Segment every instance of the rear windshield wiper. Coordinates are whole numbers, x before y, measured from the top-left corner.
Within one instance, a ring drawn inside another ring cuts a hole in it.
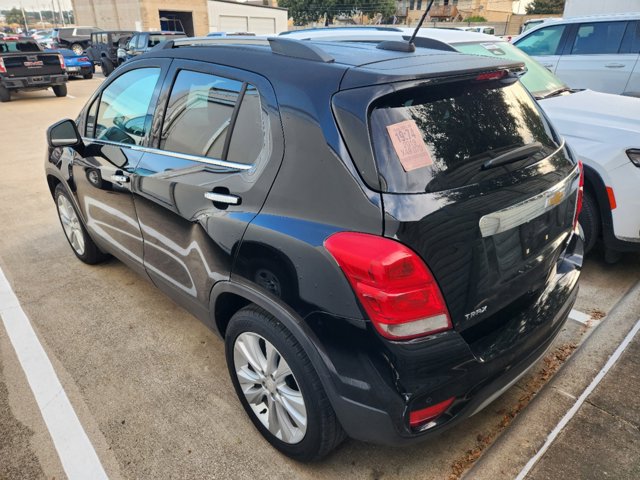
[[[521,147],[519,147],[502,154],[483,163],[482,169],[487,169],[503,165],[527,158],[539,152],[543,149],[543,145],[539,142],[535,142]]]

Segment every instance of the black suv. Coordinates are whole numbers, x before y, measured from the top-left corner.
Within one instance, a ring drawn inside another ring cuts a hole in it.
[[[91,34],[97,31],[101,31],[101,29],[94,27],[65,27],[53,29],[52,36],[53,44],[51,48],[56,49],[70,49],[77,55],[81,55],[89,45]]]
[[[119,64],[129,59],[147,52],[162,42],[187,37],[183,32],[163,31],[157,31],[155,32],[136,32],[130,39],[119,53]]]
[[[455,53],[445,45],[429,40],[430,47],[405,52],[396,44],[308,42],[281,38],[271,39],[188,39],[173,41],[121,66],[94,94],[75,122],[66,119],[49,128],[46,176],[65,233],[77,258],[92,265],[112,254],[149,280],[224,337],[229,373],[241,403],[259,431],[279,450],[302,461],[325,456],[347,435],[360,440],[396,445],[423,439],[479,411],[509,387],[544,353],[563,325],[574,302],[582,259],[582,242],[575,223],[581,202],[581,169],[517,77],[523,66],[512,61]]]
[[[94,65],[100,65],[103,74],[106,78],[119,64],[117,53],[119,48],[123,49],[135,32],[133,31],[102,31],[92,33],[86,53]]]

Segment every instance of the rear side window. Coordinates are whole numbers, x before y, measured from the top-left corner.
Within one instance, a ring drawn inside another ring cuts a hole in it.
[[[240,163],[251,164],[255,162],[263,148],[266,135],[259,95],[255,87],[249,84],[205,73],[183,70],[178,74],[171,93],[164,120],[160,142],[160,149],[208,158],[229,160]],[[234,133],[228,138],[232,129]]]
[[[595,22],[593,23],[581,24],[578,29],[571,52],[571,54],[577,55],[592,54],[607,54],[618,53],[627,24],[626,22]]]
[[[635,22],[630,22],[627,27],[620,51],[623,53],[631,53],[635,54],[640,53],[640,20]]]
[[[89,36],[92,32],[94,30],[90,29],[80,28],[78,29],[76,29],[76,33],[74,33],[78,36]]]
[[[553,134],[533,99],[519,82],[506,85],[498,81],[480,83],[460,82],[425,88],[406,89],[386,96],[376,101],[370,115],[370,134],[383,190],[395,193],[415,193],[439,191],[475,183],[492,172],[482,170],[485,162],[502,154],[529,145],[540,145],[534,157],[540,160],[552,153],[558,146]],[[529,159],[509,165],[517,168],[534,159]],[[496,174],[503,173],[502,167],[490,169]]]
[[[565,29],[565,25],[555,25],[544,28],[535,31],[516,43],[517,46],[526,53],[533,56],[552,55],[558,54],[561,39]]]

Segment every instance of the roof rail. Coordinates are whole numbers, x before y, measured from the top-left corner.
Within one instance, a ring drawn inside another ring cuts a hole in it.
[[[273,53],[285,56],[327,63],[333,62],[334,58],[317,46],[305,41],[279,37],[273,37],[268,39]]]
[[[244,37],[240,36],[235,36],[231,37],[201,37],[183,38],[162,42],[153,49],[170,49],[182,47],[199,46],[230,45],[251,45],[270,46],[271,50],[274,54],[326,63],[334,62],[334,58],[326,53],[319,47],[308,42],[292,39],[276,37],[271,38],[251,36]]]
[[[240,36],[233,36],[231,37],[195,37],[181,38],[167,41],[163,43],[165,49],[192,46],[198,46],[221,45],[227,44],[240,45],[261,45],[265,46],[269,44],[266,38],[254,36],[248,36],[244,37]]]

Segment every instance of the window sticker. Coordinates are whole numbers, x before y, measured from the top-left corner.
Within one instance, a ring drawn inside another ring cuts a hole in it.
[[[407,120],[386,127],[396,153],[404,170],[407,172],[434,164],[424,141],[421,133],[414,120]]]

